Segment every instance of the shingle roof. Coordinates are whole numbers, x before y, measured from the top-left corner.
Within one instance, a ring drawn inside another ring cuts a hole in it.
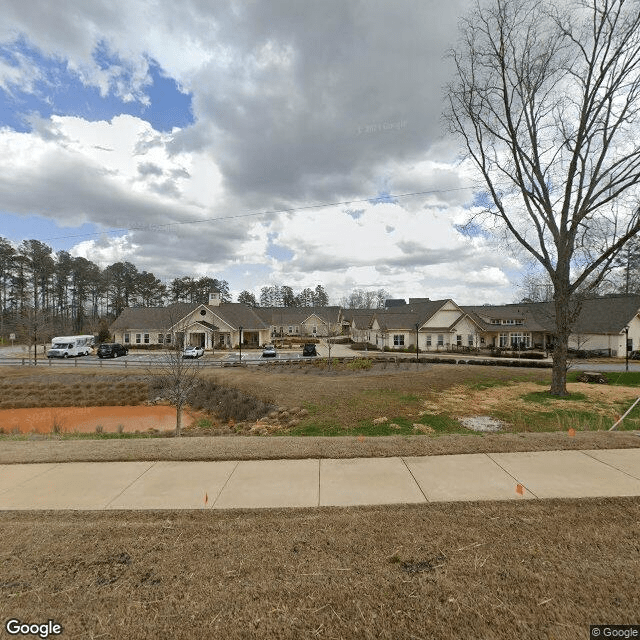
[[[635,316],[640,312],[640,296],[636,295],[587,299],[582,301],[579,315],[572,329],[573,333],[614,334],[619,334],[631,320]],[[555,308],[553,302],[545,303],[525,303],[519,304],[472,307],[465,306],[461,308],[471,315],[476,316],[485,330],[493,331],[504,330],[504,327],[513,325],[493,325],[485,320],[493,318],[504,319],[523,319],[523,325],[514,325],[533,332],[546,332],[553,333],[555,329]]]
[[[110,326],[110,331],[133,329],[143,329],[165,331],[169,329],[177,322],[183,318],[200,305],[189,303],[176,303],[165,307],[131,307],[125,308],[115,321]]]
[[[449,300],[439,300],[420,302],[400,307],[393,307],[386,309],[381,309],[376,312],[376,317],[381,329],[386,330],[415,330],[416,323],[422,325],[440,309]]]
[[[125,308],[118,318],[111,325],[109,331],[133,329],[139,329],[165,331],[187,316],[200,306],[205,306],[236,330],[240,326],[247,330],[253,330],[268,329],[269,327],[255,312],[252,308],[240,303],[226,303],[219,306],[213,306],[189,303],[177,303],[164,307],[134,308]],[[195,319],[199,323],[204,324],[201,319]]]
[[[253,310],[270,326],[275,325],[301,324],[314,314],[327,323],[337,323],[339,319],[341,308],[338,306],[328,306],[324,307],[257,307]]]
[[[269,325],[257,314],[253,308],[241,303],[225,303],[218,306],[209,306],[208,308],[215,314],[236,330],[240,325],[246,330],[251,330],[268,329]]]
[[[354,329],[369,329],[375,317],[375,310],[353,310],[356,311],[360,311],[360,313],[354,313],[350,314],[350,323]]]

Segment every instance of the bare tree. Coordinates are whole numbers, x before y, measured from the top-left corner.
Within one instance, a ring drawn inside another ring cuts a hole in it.
[[[462,137],[469,160],[479,172],[488,193],[482,198],[485,216],[539,262],[552,280],[556,330],[551,394],[566,395],[566,366],[568,339],[578,309],[570,303],[575,292],[597,286],[621,249],[640,231],[637,187],[640,180],[640,5],[637,0],[585,0],[559,4],[548,0],[532,3],[525,0],[493,0],[487,4],[479,4],[461,24],[462,41],[451,55],[457,71],[448,89],[449,106],[445,115],[451,130]]]
[[[184,338],[184,333],[174,333],[170,344],[166,345],[166,349],[162,355],[160,366],[150,373],[154,378],[157,386],[164,397],[176,408],[176,428],[175,435],[180,437],[182,428],[182,412],[199,380],[199,368],[196,360],[183,358]],[[173,324],[165,332],[166,336],[174,326]]]

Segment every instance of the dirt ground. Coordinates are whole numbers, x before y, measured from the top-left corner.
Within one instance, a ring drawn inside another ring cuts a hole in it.
[[[34,622],[53,620],[64,627],[63,637],[117,639],[178,638],[280,638],[381,638],[400,640],[479,638],[533,640],[589,638],[589,624],[640,622],[640,498],[588,500],[557,500],[521,503],[461,503],[343,509],[207,512],[90,513],[86,512],[10,512],[0,515],[1,554],[0,618]]]

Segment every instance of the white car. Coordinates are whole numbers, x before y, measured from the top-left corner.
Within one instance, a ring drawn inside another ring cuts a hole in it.
[[[198,358],[204,355],[204,349],[201,347],[189,346],[184,349],[183,354],[183,358]]]
[[[265,345],[263,351],[262,356],[263,358],[272,357],[274,358],[278,356],[277,355],[275,347],[272,345]]]

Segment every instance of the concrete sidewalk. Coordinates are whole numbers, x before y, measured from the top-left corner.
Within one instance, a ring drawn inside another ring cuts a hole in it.
[[[109,462],[0,465],[0,510],[33,510],[56,509],[89,510],[116,509],[140,510],[157,509],[216,509],[345,506],[461,501],[626,496],[640,496],[640,449],[477,454],[415,457],[195,462]]]

